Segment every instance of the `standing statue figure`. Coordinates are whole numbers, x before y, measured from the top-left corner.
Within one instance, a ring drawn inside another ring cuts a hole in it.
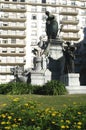
[[[74,56],[75,47],[70,44],[72,43],[69,42],[64,43],[67,45],[67,46],[63,48],[63,52],[65,60],[64,71],[65,74],[70,73],[74,73],[74,68],[75,70],[74,65],[75,54]]]
[[[50,39],[56,39],[56,38],[58,31],[58,22],[56,20],[54,15],[53,15],[49,13],[51,12],[47,11],[44,13],[48,16],[46,20],[46,33],[48,37],[48,41]]]

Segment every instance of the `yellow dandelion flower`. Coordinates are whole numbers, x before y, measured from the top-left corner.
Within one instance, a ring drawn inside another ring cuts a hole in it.
[[[9,121],[11,118],[12,120],[12,116],[8,116]]]
[[[67,107],[67,105],[65,104],[62,105],[65,107]]]
[[[81,115],[81,112],[78,112],[79,115]]]
[[[61,117],[61,113],[59,113],[58,116]]]
[[[2,114],[1,117],[4,118],[7,116],[4,114]]]
[[[7,124],[11,124],[8,120],[6,123]]]
[[[66,123],[70,124],[70,120],[66,120]]]
[[[0,123],[3,125],[7,123],[4,121]]]
[[[2,105],[2,106],[6,106],[8,104],[5,103],[3,104]]]
[[[51,110],[47,111],[50,113],[51,113]]]
[[[30,105],[28,104],[27,102],[25,105],[26,107]]]
[[[11,127],[9,126],[3,127],[7,130],[11,130]]]
[[[81,126],[78,125],[77,128],[80,129],[81,129]]]
[[[45,110],[46,114],[50,109],[51,108],[46,108]]]
[[[14,115],[14,113],[9,113],[12,115]]]
[[[23,119],[19,118],[18,121],[21,121]]]
[[[63,129],[65,129],[65,126],[63,125],[60,127]]]
[[[64,120],[61,120],[61,122],[64,122]]]
[[[56,113],[52,113],[53,118],[55,115],[56,117]]]
[[[31,119],[31,121],[34,121],[34,119]]]
[[[74,102],[72,103],[75,105],[78,103]]]
[[[57,122],[53,121],[52,120],[52,124],[55,124]]]
[[[82,122],[79,122],[76,124],[81,125],[82,125]]]
[[[17,124],[13,124],[12,127],[18,127],[18,125]]]
[[[16,98],[12,100],[15,102],[19,101],[19,98]]]
[[[65,125],[65,128],[69,128],[68,124],[66,127]]]

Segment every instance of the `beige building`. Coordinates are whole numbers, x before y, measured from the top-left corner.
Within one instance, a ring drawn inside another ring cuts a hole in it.
[[[45,15],[45,10],[49,11],[55,15],[59,25],[59,29],[61,24],[63,25],[62,31],[60,35],[63,40],[66,41],[72,41],[73,43],[77,43],[82,40],[83,40],[84,33],[83,35],[83,29],[86,25],[86,1],[84,0],[0,0],[0,83],[3,83],[8,82],[14,78],[13,74],[12,76],[11,68],[18,66],[24,67],[24,69],[31,68],[32,68],[33,64],[32,65],[33,56],[31,52],[32,48],[36,47],[40,36],[46,36],[45,29],[46,16]]]

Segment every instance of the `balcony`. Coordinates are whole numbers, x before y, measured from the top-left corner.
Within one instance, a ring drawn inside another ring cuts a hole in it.
[[[75,16],[78,15],[78,11],[73,9],[62,9],[59,14],[62,15],[68,15],[73,16],[71,15]]]
[[[17,32],[12,34],[11,32],[9,33],[4,33],[4,31],[0,33],[0,38],[6,38],[4,39],[9,38],[15,38],[13,39],[17,38],[20,39],[24,39],[26,36],[25,32],[21,33],[18,32],[17,34]]]
[[[65,19],[63,19],[59,22],[62,24],[68,24],[77,25],[79,22],[79,20],[75,20],[71,19],[72,20]]]
[[[25,22],[26,20],[26,18],[14,18],[6,17],[8,18],[0,17],[0,21],[9,22]]]
[[[27,28],[24,26],[0,26],[0,29],[5,30],[25,30]]]
[[[25,13],[26,12],[26,8],[24,7],[16,7],[16,5],[14,9],[14,7],[12,9],[12,6],[14,6],[14,5],[11,6],[7,5],[9,6],[5,6],[5,4],[0,10],[0,11],[7,12],[14,12]]]
[[[25,62],[20,63],[18,62],[14,63],[16,62],[7,62],[3,63],[5,62],[0,62],[0,65],[4,65],[15,66],[20,66],[25,65]]]
[[[17,42],[16,44],[10,43],[12,44],[8,43],[10,44],[3,43],[1,45],[0,43],[0,47],[10,47],[14,48],[19,47],[19,48],[23,48],[27,45],[24,43],[18,44]]]
[[[64,28],[63,27],[62,32],[71,32],[75,33],[79,32],[79,28],[77,27],[75,28]]]
[[[23,39],[27,36],[23,35],[10,35],[12,34],[8,35],[5,34],[1,35],[0,34],[0,38],[16,38]]]
[[[9,52],[11,53],[6,52],[8,53],[2,53],[4,52],[0,53],[0,56],[17,56],[21,57],[26,55],[26,53],[25,52],[19,53],[15,53],[17,52],[13,53]]]
[[[15,15],[17,14],[13,15],[3,14],[2,16],[1,14],[0,21],[2,21],[6,22],[4,21],[9,22],[25,22],[26,21],[26,17],[25,14],[19,15]]]
[[[78,41],[80,39],[80,35],[76,34],[74,35],[70,35],[64,34],[62,37],[63,40],[70,41]]]

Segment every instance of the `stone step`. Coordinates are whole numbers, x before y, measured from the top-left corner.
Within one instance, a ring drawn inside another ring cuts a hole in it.
[[[66,86],[66,88],[69,94],[86,94],[86,86]]]

